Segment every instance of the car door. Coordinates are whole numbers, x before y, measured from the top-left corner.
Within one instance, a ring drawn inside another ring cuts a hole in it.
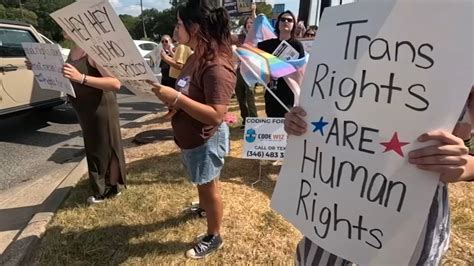
[[[25,62],[26,57],[21,44],[23,42],[39,42],[31,30],[26,27],[23,28],[19,27],[0,26],[0,106],[2,109],[9,108],[16,108],[31,105],[37,105],[55,99],[60,98],[61,93],[56,91],[41,89],[38,84],[34,79],[33,72],[26,69]]]

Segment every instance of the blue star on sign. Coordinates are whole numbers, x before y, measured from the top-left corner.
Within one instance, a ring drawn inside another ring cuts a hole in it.
[[[314,127],[313,132],[320,131],[321,135],[324,136],[323,128],[328,125],[328,122],[324,122],[323,119],[323,118],[322,116],[318,122],[311,122],[311,123]]]

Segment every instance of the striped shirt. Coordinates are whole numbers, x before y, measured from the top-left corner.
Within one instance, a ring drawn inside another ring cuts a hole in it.
[[[439,181],[438,186],[433,198],[428,217],[424,225],[421,236],[417,243],[416,248],[410,260],[409,265],[436,265],[440,264],[442,256],[447,250],[449,245],[450,229],[450,217],[447,185]],[[314,243],[305,236],[297,245],[295,261],[297,265],[322,265],[326,266],[339,265],[355,265],[346,260],[328,252]]]

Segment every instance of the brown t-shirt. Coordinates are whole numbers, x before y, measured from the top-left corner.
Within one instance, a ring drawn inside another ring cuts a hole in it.
[[[236,74],[232,66],[225,60],[217,58],[212,61],[206,62],[203,66],[199,67],[198,59],[196,55],[192,55],[185,64],[176,83],[176,89],[180,91],[185,95],[194,100],[204,104],[229,105],[234,90],[236,81]],[[197,120],[181,109],[172,117],[172,125],[174,132],[175,141],[180,148],[187,149],[191,149],[199,146],[205,143],[217,130],[218,126],[207,125]]]

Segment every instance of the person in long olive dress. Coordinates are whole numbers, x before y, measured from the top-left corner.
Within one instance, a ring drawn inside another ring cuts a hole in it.
[[[88,175],[94,194],[87,199],[90,204],[98,203],[110,198],[120,195],[118,184],[126,185],[125,161],[121,138],[118,105],[116,95],[121,86],[120,81],[96,64],[94,60],[78,47],[74,47],[71,51],[63,69],[64,76],[70,80],[75,91],[76,97],[68,97],[77,115],[82,130],[88,166]],[[31,64],[27,60],[27,67],[31,70]]]

